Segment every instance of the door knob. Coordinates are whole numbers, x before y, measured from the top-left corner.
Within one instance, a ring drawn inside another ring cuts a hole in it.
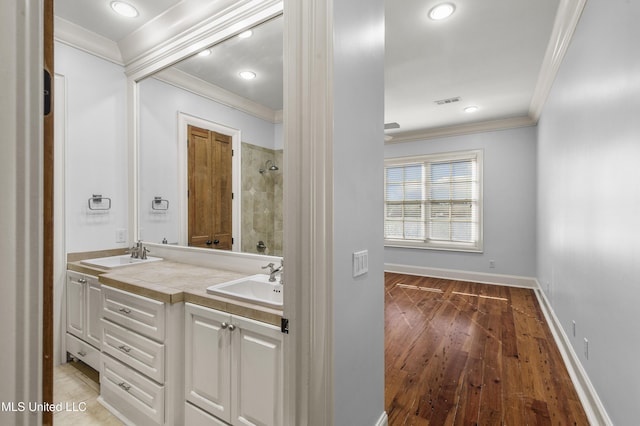
[[[211,240],[207,240],[205,244],[208,245],[212,245],[212,241]]]
[[[217,245],[221,242],[217,239],[212,242],[214,243],[212,244]]]

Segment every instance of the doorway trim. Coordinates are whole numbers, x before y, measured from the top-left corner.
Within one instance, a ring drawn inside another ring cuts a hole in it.
[[[232,251],[236,252],[240,251],[241,243],[241,192],[241,131],[206,119],[201,118],[179,111],[178,116],[178,207],[180,228],[179,233],[179,245],[188,246],[188,147],[186,142],[188,138],[188,126],[190,125],[231,136],[233,153],[232,162],[232,191],[234,195],[232,199],[232,236],[233,240]]]

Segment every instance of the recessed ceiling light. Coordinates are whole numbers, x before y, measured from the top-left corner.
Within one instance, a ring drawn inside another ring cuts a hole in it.
[[[200,57],[205,57],[210,55],[211,54],[211,50],[210,49],[206,49],[202,51],[200,51],[197,55]]]
[[[122,16],[129,18],[133,18],[138,16],[139,14],[138,10],[135,7],[128,3],[120,1],[112,1],[111,4],[111,8],[117,13]]]
[[[455,5],[451,3],[442,3],[435,6],[429,11],[429,17],[433,20],[441,20],[445,19],[449,17],[454,13],[455,9]]]
[[[253,34],[252,30],[248,30],[239,34],[238,37],[242,39],[251,37]]]
[[[239,73],[240,77],[247,80],[251,80],[255,78],[256,76],[256,74],[254,72],[250,71],[243,71]]]
[[[464,108],[464,112],[467,113],[471,113],[476,112],[479,108],[478,106],[472,105]]]

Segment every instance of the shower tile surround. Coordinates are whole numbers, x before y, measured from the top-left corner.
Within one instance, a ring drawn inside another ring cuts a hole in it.
[[[283,159],[283,151],[265,148],[243,142],[241,147],[242,151],[241,160],[242,187],[241,202],[241,230],[242,236],[241,252],[280,256],[283,252],[283,212],[282,208],[283,198],[283,185],[282,170],[266,171],[262,174],[258,171],[264,167],[266,162],[270,160],[280,167]],[[263,241],[267,247],[264,251],[259,251],[257,245],[259,241]]]

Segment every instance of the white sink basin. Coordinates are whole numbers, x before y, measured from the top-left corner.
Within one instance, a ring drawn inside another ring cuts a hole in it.
[[[218,295],[277,309],[282,309],[283,303],[283,286],[278,281],[274,282],[268,282],[269,275],[263,274],[258,274],[227,282],[211,286],[207,288],[207,292],[211,294]]]
[[[101,268],[106,269],[111,269],[118,268],[135,264],[146,263],[162,260],[162,258],[149,256],[147,259],[133,258],[128,254],[124,255],[104,257],[91,259],[81,260],[80,263],[88,266],[92,266]]]

